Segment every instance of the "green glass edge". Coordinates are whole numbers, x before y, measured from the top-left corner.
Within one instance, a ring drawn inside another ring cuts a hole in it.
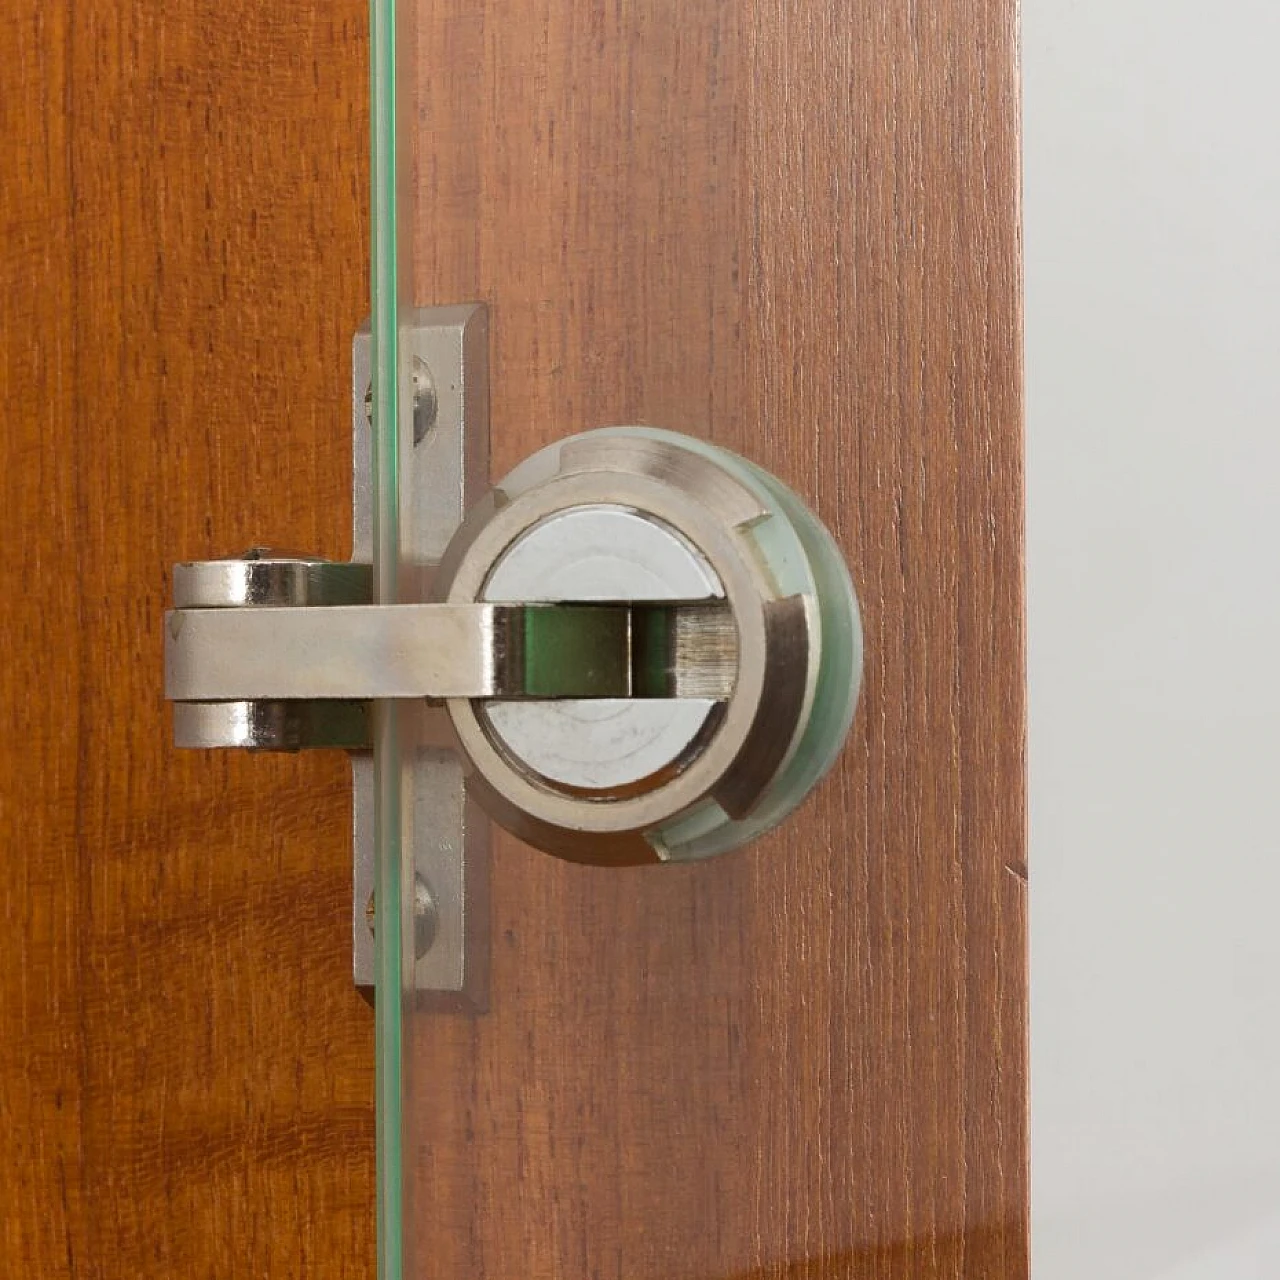
[[[397,0],[370,0],[371,44],[371,164],[372,230],[371,257],[372,315],[374,600],[380,604],[396,602],[399,565],[398,388],[397,98],[396,69]],[[397,707],[392,701],[374,703],[375,849],[375,1026],[376,1204],[377,1274],[380,1280],[401,1280],[403,1272],[402,1151],[403,1117],[403,1048],[401,881],[401,767]]]

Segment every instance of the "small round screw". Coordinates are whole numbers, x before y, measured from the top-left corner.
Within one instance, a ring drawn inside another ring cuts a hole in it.
[[[424,879],[415,873],[414,890],[414,932],[415,958],[420,959],[428,953],[435,939],[438,925],[438,914],[435,902]],[[376,933],[376,910],[375,895],[371,893],[366,904],[365,915],[371,935]]]
[[[420,444],[437,421],[439,409],[438,394],[428,366],[420,357],[414,356],[411,377],[413,392],[413,437],[415,445]],[[371,382],[367,387],[364,399],[366,419],[371,429],[373,422],[373,390]]]

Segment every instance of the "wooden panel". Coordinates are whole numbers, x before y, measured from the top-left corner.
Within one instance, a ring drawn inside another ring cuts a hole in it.
[[[161,695],[161,618],[172,560],[236,551],[261,538],[336,555],[349,553],[348,337],[367,309],[367,24],[364,0],[342,0],[310,10],[249,0],[160,5],[126,0],[20,3],[0,23],[0,392],[0,492],[11,535],[0,578],[0,701],[8,731],[0,748],[0,910],[0,1118],[8,1144],[0,1169],[0,1275],[19,1277],[371,1276],[373,1272],[372,1023],[349,978],[348,786],[342,758],[256,758],[174,753]]]
[[[419,7],[414,145],[416,302],[485,297],[494,305],[494,433],[498,469],[564,432],[620,421],[676,426],[742,450],[782,475],[817,507],[847,550],[865,606],[869,656],[864,699],[849,752],[802,816],[749,852],[708,866],[620,872],[562,865],[505,841],[495,857],[493,1010],[480,1021],[426,1014],[413,1029],[418,1275],[436,1277],[1025,1277],[1027,1270],[1021,426],[1016,38],[1014,0],[947,0],[930,6],[746,0],[742,4],[536,0],[437,0]]]
[[[929,8],[749,0],[741,5],[437,0],[423,9],[416,258],[420,301],[493,301],[497,465],[564,431],[621,419],[681,426],[751,452],[812,500],[849,550],[866,608],[871,662],[851,751],[800,820],[747,855],[664,875],[567,867],[505,843],[496,865],[494,1011],[482,1021],[437,1017],[418,1025],[420,1216],[425,1276],[1020,1276],[1025,1275],[1025,972],[1016,94],[1012,0],[949,0]],[[0,1112],[11,1147],[0,1169],[0,1271],[7,1275],[372,1274],[372,1032],[347,976],[347,788],[341,759],[176,755],[159,695],[160,619],[171,560],[232,551],[261,538],[341,556],[347,551],[347,340],[366,307],[365,4],[296,12],[243,0],[180,6],[90,0],[71,7],[21,2],[0,29],[2,487],[17,534],[3,568],[0,781],[4,930],[0,948]]]

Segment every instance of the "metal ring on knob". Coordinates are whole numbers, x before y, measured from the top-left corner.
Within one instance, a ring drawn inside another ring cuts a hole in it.
[[[690,757],[639,792],[610,798],[574,794],[542,777],[498,738],[478,702],[451,698],[446,704],[483,804],[500,823],[537,847],[573,860],[613,865],[699,858],[734,847],[780,821],[828,768],[846,734],[857,694],[862,646],[852,588],[835,544],[798,499],[772,478],[726,451],[667,432],[619,427],[573,437],[542,450],[511,473],[463,524],[447,551],[433,590],[437,598],[456,603],[481,601],[496,564],[525,534],[558,513],[603,506],[630,509],[662,523],[694,547],[721,586],[737,632],[737,672],[726,704]]]

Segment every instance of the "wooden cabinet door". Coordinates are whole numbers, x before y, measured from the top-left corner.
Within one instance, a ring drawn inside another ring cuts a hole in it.
[[[340,755],[256,756],[175,752],[162,689],[162,621],[173,560],[238,552],[264,538],[342,558],[350,541],[350,336],[368,311],[368,21],[360,0],[305,9],[250,0],[180,5],[16,2],[0,25],[0,388],[0,484],[13,538],[3,567],[1,699],[10,728],[1,747],[0,1101],[8,1151],[0,1164],[0,1273],[7,1277],[373,1276],[373,1015],[350,984],[350,768]]]
[[[867,674],[852,739],[834,773],[789,824],[751,849],[702,866],[621,871],[569,866],[500,839],[493,862],[490,1012],[414,1017],[406,1173],[413,1186],[413,1274],[433,1278],[1023,1277],[1027,1273],[1021,416],[1016,17],[1013,0],[944,0],[926,7],[791,1],[425,0],[405,6],[407,275],[416,304],[484,300],[491,304],[495,472],[566,432],[623,421],[677,427],[741,451],[780,475],[820,513],[846,550],[865,612]],[[313,12],[261,5],[20,5],[0,35],[3,495],[17,529],[4,570],[0,827],[4,842],[0,1095],[12,1148],[0,1168],[0,1270],[16,1276],[372,1275],[374,1210],[372,1017],[349,981],[349,785],[342,757],[175,753],[159,684],[169,565],[266,541],[340,557],[349,553],[349,339],[368,308],[368,44],[364,5],[343,0]]]

